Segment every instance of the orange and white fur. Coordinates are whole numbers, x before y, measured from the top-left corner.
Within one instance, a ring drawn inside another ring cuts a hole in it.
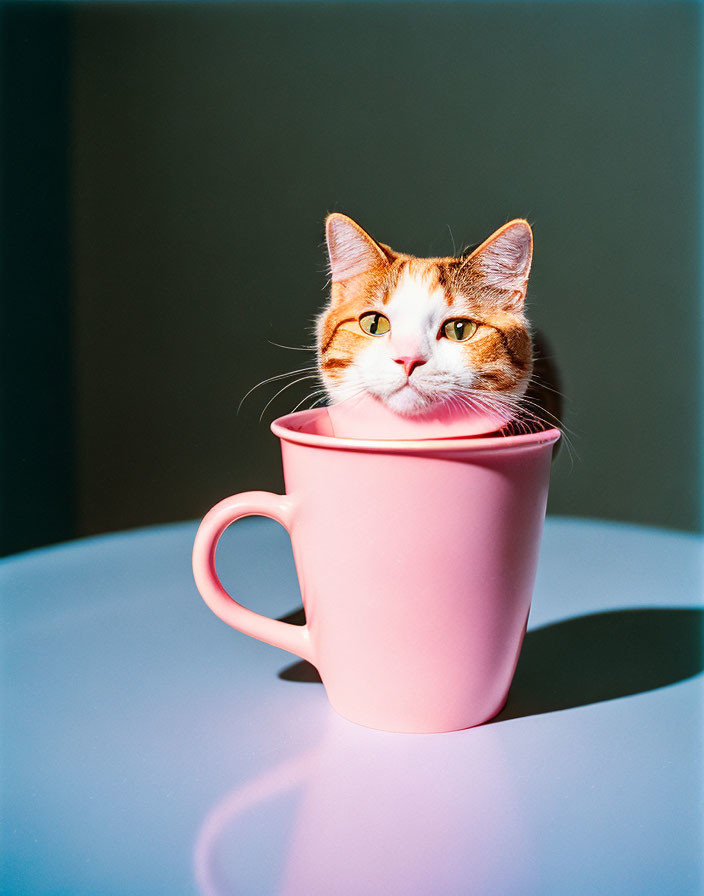
[[[394,412],[409,417],[421,415],[442,404],[497,411],[521,429],[546,424],[560,413],[536,369],[547,365],[543,353],[537,352],[524,311],[533,247],[531,227],[522,218],[505,224],[469,254],[460,257],[418,258],[396,251],[374,239],[350,218],[336,212],[325,220],[331,279],[331,299],[317,321],[317,364],[325,389],[334,403],[371,395]]]

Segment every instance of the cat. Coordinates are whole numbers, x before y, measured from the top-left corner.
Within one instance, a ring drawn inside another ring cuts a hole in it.
[[[501,431],[508,434],[559,425],[561,409],[556,369],[541,337],[532,333],[525,314],[525,301],[533,251],[533,234],[528,222],[519,218],[506,223],[475,248],[458,257],[420,258],[396,251],[372,238],[361,226],[344,214],[332,213],[325,221],[331,288],[330,300],[317,319],[317,369],[331,403],[371,396],[404,417],[419,416],[444,403],[500,412],[510,423]]]

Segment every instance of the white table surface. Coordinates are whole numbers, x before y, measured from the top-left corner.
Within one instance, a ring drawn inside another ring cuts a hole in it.
[[[507,708],[494,722],[471,730],[439,735],[401,735],[370,731],[343,720],[330,708],[320,683],[299,681],[301,666],[288,654],[234,632],[207,610],[192,582],[190,558],[195,522],[94,538],[6,559],[0,563],[2,622],[2,894],[182,894],[703,894],[703,542],[697,536],[616,524],[554,518],[547,520],[529,630]],[[251,608],[279,617],[294,610],[300,601],[287,534],[270,520],[247,519],[228,529],[219,549],[218,565],[224,584]]]

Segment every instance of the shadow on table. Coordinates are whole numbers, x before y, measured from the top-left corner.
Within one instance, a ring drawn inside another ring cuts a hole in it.
[[[507,704],[494,722],[576,707],[649,691],[672,684],[693,676],[704,670],[704,611],[693,608],[658,608],[620,610],[591,614],[555,623],[527,632]],[[304,682],[321,682],[317,671],[309,662],[299,661],[278,673],[282,680]],[[305,617],[302,609],[283,618],[287,623],[304,624]]]

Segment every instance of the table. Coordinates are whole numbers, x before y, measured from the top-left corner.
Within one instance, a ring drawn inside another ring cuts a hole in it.
[[[191,581],[190,556],[195,522],[98,537],[11,557],[0,563],[3,644],[2,893],[173,894],[701,894],[703,890],[702,644],[703,542],[698,536],[612,523],[548,518],[529,629],[507,708],[494,722],[471,730],[439,735],[394,735],[360,728],[335,715],[314,675],[290,655],[231,630],[207,609]],[[254,609],[279,617],[296,610],[300,600],[287,533],[271,521],[252,517],[228,529],[219,547],[218,566],[224,585]]]

